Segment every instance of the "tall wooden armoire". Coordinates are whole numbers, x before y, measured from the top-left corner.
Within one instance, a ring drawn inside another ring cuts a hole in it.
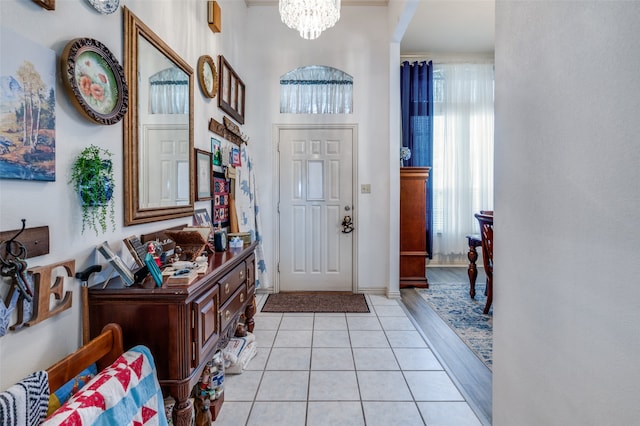
[[[400,277],[399,283],[401,288],[408,287],[417,287],[428,288],[428,281],[426,275],[427,241],[427,226],[426,222],[427,204],[427,182],[429,175],[430,167],[401,167],[400,172]]]

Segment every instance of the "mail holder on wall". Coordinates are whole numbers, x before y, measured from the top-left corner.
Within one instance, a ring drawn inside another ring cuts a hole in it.
[[[27,268],[26,259],[49,253],[49,236],[48,227],[26,228],[26,219],[22,219],[22,229],[0,232],[0,251],[1,275],[10,279],[10,289],[1,307],[0,338],[8,329],[14,331],[26,326],[32,326],[70,308],[72,304],[71,291],[64,291],[64,278],[73,276],[75,272],[75,260],[69,260],[46,266]],[[9,326],[13,309],[17,310],[17,321]],[[60,275],[54,271],[60,268],[64,269],[66,275]],[[57,302],[51,305],[52,295]]]
[[[234,144],[239,146],[244,143],[246,144],[248,140],[248,137],[240,132],[239,127],[233,123],[226,117],[224,117],[224,124],[219,122],[213,118],[210,119],[209,124],[209,130],[214,133],[224,138],[230,142]]]

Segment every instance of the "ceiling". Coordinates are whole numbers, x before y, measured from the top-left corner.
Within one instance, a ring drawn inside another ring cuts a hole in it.
[[[420,0],[414,15],[401,42],[401,54],[405,55],[427,53],[447,54],[451,55],[462,54],[472,54],[493,55],[494,49],[495,19],[495,0]]]
[[[401,55],[435,54],[458,55],[494,55],[495,0],[418,0],[417,8],[401,42]],[[342,0],[342,6],[359,6],[384,5],[397,0]],[[277,0],[245,0],[247,5],[277,5]]]

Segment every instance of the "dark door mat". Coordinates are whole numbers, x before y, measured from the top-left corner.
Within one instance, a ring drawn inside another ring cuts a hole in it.
[[[285,313],[294,312],[344,313],[366,313],[370,312],[364,294],[339,293],[297,292],[295,293],[284,293],[270,294],[261,310],[263,312],[281,312]]]

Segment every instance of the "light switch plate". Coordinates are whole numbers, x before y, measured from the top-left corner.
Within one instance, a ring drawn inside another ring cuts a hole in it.
[[[362,184],[361,187],[361,193],[363,194],[367,194],[371,193],[371,184]]]

